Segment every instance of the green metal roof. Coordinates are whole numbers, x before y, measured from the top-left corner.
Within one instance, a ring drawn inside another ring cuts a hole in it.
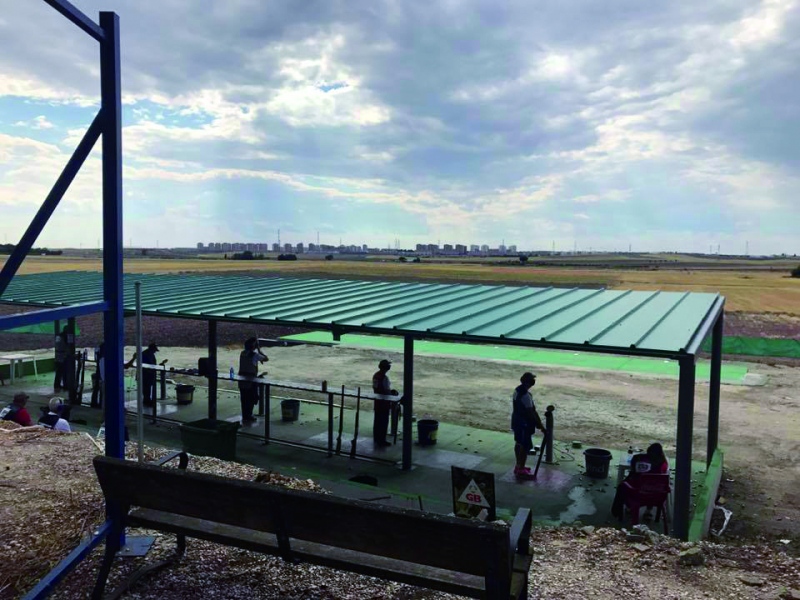
[[[189,274],[125,274],[125,310],[134,310],[134,282],[142,281],[142,306],[145,314],[194,319],[240,321],[301,326],[324,329],[468,341],[488,342],[659,356],[678,356],[696,350],[725,302],[719,294],[567,288],[340,280]],[[102,275],[94,272],[59,272],[15,277],[0,300],[7,303],[46,306],[61,306],[102,300]]]

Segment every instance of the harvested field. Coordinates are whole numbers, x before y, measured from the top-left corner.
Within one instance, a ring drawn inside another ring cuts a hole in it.
[[[800,577],[800,562],[781,541],[697,543],[698,566],[683,565],[678,553],[690,546],[648,531],[640,538],[628,540],[624,532],[611,529],[564,528],[535,530],[531,541],[534,554],[529,599],[696,599],[721,596],[734,599],[775,598],[794,592]],[[0,581],[0,599],[13,598],[24,592],[77,543],[81,534],[102,522],[101,495],[90,463],[98,448],[84,435],[52,432],[32,434],[7,432],[16,425],[4,424],[0,433],[4,466],[0,497],[3,523],[0,555],[5,566]],[[141,581],[122,598],[146,600],[178,600],[198,598],[250,599],[254,598],[385,599],[416,599],[455,598],[449,595],[319,567],[287,564],[279,559],[191,539],[182,562]],[[60,600],[86,598],[93,584],[103,548],[97,549],[65,579],[52,597]],[[166,558],[174,549],[173,536],[156,534],[156,544],[145,559],[117,559],[108,588],[113,589],[140,565]],[[214,459],[192,457],[189,468],[236,478],[253,479],[258,469]],[[322,492],[314,482],[271,474],[271,483]],[[148,449],[148,459],[161,455],[163,450]],[[32,501],[19,502],[21,493]],[[131,533],[155,533],[138,530]]]
[[[732,267],[728,270],[693,268],[689,262],[646,270],[613,269],[613,261],[604,269],[553,267],[464,263],[400,263],[396,261],[373,261],[361,260],[237,261],[190,259],[141,259],[125,259],[125,272],[254,272],[267,275],[369,279],[374,278],[419,281],[571,286],[606,287],[617,289],[718,292],[727,297],[727,309],[733,311],[783,313],[800,316],[800,280],[789,277],[790,264],[783,260],[767,264],[763,261],[752,261],[759,270]],[[20,273],[54,272],[68,270],[101,270],[100,260],[63,257],[28,257],[22,266]]]

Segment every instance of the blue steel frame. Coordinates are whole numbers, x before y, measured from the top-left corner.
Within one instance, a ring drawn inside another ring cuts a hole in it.
[[[102,134],[103,273],[103,301],[99,302],[0,317],[0,330],[69,318],[99,312],[104,312],[104,323],[106,394],[106,422],[105,455],[120,458],[124,456],[123,318],[122,259],[122,174],[119,18],[114,12],[100,12],[100,25],[96,24],[67,0],[43,0],[49,5],[97,41],[100,47],[101,87],[101,108],[39,210],[0,272],[0,296],[4,292],[94,146]],[[92,538],[79,546],[47,575],[24,598],[33,600],[46,597],[60,580],[98,544],[109,535],[119,535],[118,543],[124,546],[124,530],[119,507],[107,506],[107,521]]]

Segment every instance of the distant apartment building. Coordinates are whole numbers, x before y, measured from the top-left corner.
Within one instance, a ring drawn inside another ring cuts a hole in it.
[[[309,243],[308,247],[308,251],[313,253],[318,251],[318,248],[316,244],[314,243]]]
[[[485,254],[489,252],[490,250],[489,246],[486,244],[482,244],[484,245],[481,245],[480,251]]]
[[[299,253],[304,253],[304,244],[301,242],[299,242],[296,246],[296,252]]]
[[[416,252],[425,252],[427,248],[428,247],[424,244],[420,244],[418,243],[415,248],[416,250]]]
[[[456,244],[455,247],[455,252],[460,255],[464,255],[467,254],[467,246],[462,244]]]
[[[444,244],[443,248],[443,252],[446,254],[451,254],[454,252],[454,248],[452,244]]]
[[[363,244],[362,247],[362,252],[367,253],[369,252],[369,248],[367,244]]]
[[[293,251],[293,247],[291,243],[285,243],[283,247],[284,248],[284,252],[288,253],[292,253]]]
[[[202,242],[198,242],[196,246],[197,248],[197,250],[202,250],[204,249],[204,245]]]
[[[469,249],[470,253],[475,254],[480,252],[480,246],[475,244],[471,244]]]
[[[508,253],[515,254],[517,253],[517,246],[515,245],[509,245],[507,249]]]
[[[280,244],[276,243],[273,243],[272,246],[272,251],[275,252],[280,252],[281,250]]]
[[[506,254],[507,249],[505,245],[500,245],[498,248],[499,255],[500,254],[502,255]]]

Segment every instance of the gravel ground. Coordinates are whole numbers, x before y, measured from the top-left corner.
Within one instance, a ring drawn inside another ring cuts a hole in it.
[[[634,539],[615,529],[580,527],[535,529],[531,541],[534,554],[529,599],[661,599],[706,598],[759,599],[800,598],[800,563],[780,541],[739,544],[700,543],[696,547],[644,530]],[[0,579],[0,599],[17,597],[24,592],[103,519],[102,498],[91,467],[91,459],[99,451],[87,434],[64,434],[39,430],[17,431],[14,424],[0,422],[0,445],[3,449],[0,485],[0,557],[4,566]],[[199,598],[412,599],[455,598],[436,592],[310,565],[289,565],[276,558],[190,539],[182,562],[141,581],[122,597],[130,599],[174,600]],[[256,467],[192,456],[190,469],[244,479],[263,478],[271,483],[325,493],[315,482],[259,471]],[[86,598],[91,590],[102,552],[97,549],[64,580],[52,597],[58,599]],[[174,537],[156,534],[156,544],[145,559],[117,559],[107,589],[114,590],[136,567],[168,556],[174,549]],[[696,566],[686,564],[679,554],[689,549]],[[147,449],[148,460],[164,454],[162,449]],[[131,531],[129,535],[155,532]]]

